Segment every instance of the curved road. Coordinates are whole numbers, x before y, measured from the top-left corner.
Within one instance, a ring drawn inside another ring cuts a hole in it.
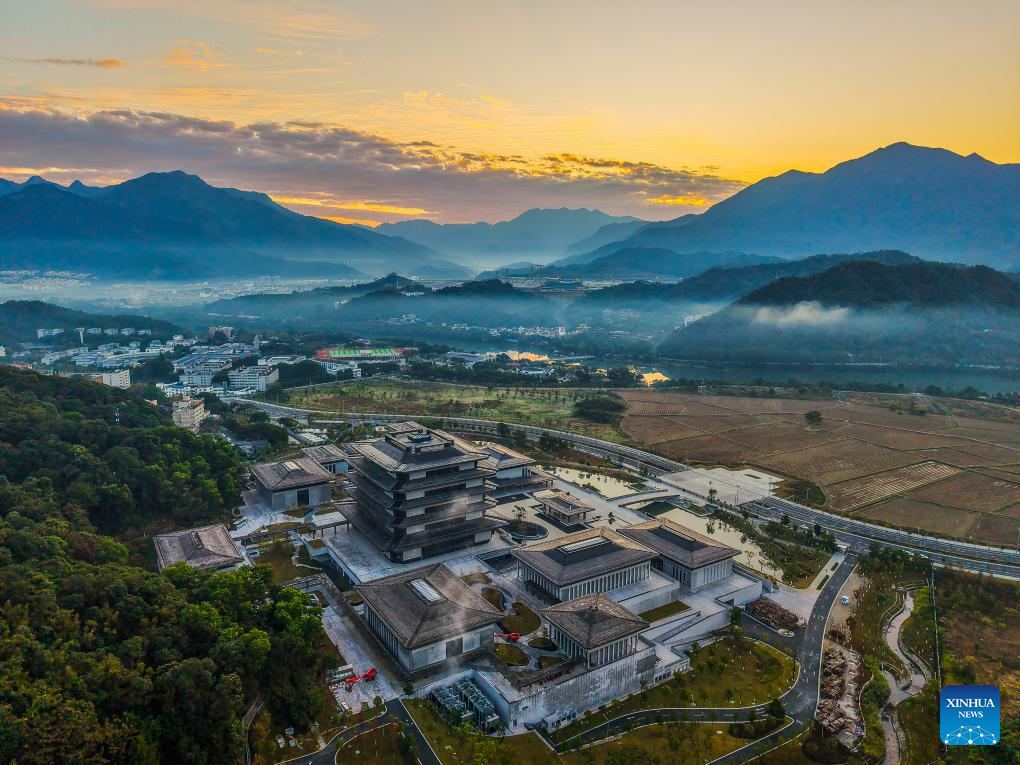
[[[880,526],[808,507],[786,500],[772,497],[758,502],[745,503],[741,508],[767,518],[779,520],[784,513],[798,523],[813,526],[816,522],[855,552],[866,552],[872,543],[920,553],[937,564],[979,572],[1020,578],[1020,552],[919,534]],[[644,466],[657,473],[696,470],[689,466],[640,449],[590,437],[552,429],[468,418],[418,415],[418,419],[449,422],[459,428],[487,435],[496,435],[500,425],[507,425],[536,438],[547,435],[567,441],[587,452],[602,456],[608,456],[635,467]],[[351,419],[385,421],[407,420],[411,416],[371,413],[351,415],[285,406],[238,397],[224,397],[228,401],[251,403],[267,411],[283,415],[313,415],[322,422],[345,422]]]

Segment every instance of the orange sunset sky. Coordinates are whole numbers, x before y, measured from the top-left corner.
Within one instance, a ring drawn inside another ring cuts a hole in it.
[[[260,0],[0,0],[0,176],[18,181],[37,173],[61,182],[109,183],[154,170],[184,169],[216,184],[261,190],[297,211],[343,221],[375,223],[416,217],[442,222],[505,219],[531,207],[594,207],[659,220],[699,211],[758,179],[793,168],[815,172],[897,141],[936,146],[1001,162],[1020,162],[1020,3],[1015,0],[844,2],[809,0],[684,2],[410,2],[271,2]]]

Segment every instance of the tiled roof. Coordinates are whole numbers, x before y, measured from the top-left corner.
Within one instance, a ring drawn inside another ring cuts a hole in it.
[[[392,472],[411,472],[461,464],[467,462],[479,462],[490,456],[478,446],[438,429],[421,428],[416,430],[409,429],[391,432],[380,438],[346,444],[345,448],[349,453],[361,455],[384,470]]]
[[[542,616],[571,638],[576,644],[587,650],[592,650],[648,628],[649,623],[599,592],[548,607],[542,610]]]
[[[184,562],[197,569],[214,569],[237,564],[244,560],[223,524],[215,524],[207,526],[157,535],[153,537],[160,569],[178,562]]]
[[[307,458],[311,459],[320,465],[327,463],[331,463],[348,460],[346,453],[337,446],[333,444],[324,444],[303,448],[302,452]]]
[[[691,569],[695,569],[733,557],[739,554],[737,550],[665,518],[658,518],[649,521],[620,529],[620,533],[650,548],[659,554]]]
[[[501,616],[501,612],[485,600],[451,571],[445,564],[437,563],[357,585],[356,589],[365,601],[394,634],[402,646],[409,650],[453,638],[488,625],[494,625]]]
[[[306,457],[259,464],[252,467],[252,472],[256,479],[267,489],[271,491],[279,491],[294,488],[322,484],[333,480],[334,476],[313,460]]]
[[[511,550],[513,556],[558,586],[564,586],[643,563],[655,557],[655,553],[646,547],[610,529],[595,528]]]
[[[481,446],[482,450],[489,455],[483,464],[493,469],[500,470],[533,465],[535,460],[498,443],[487,443]]]
[[[569,492],[556,488],[544,489],[533,494],[534,498],[543,504],[565,515],[571,515],[591,511],[595,508]]]

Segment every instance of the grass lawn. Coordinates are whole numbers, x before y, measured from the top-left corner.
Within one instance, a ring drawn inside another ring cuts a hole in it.
[[[640,617],[650,622],[689,610],[689,606],[681,601],[674,601],[641,613]]]
[[[534,648],[545,650],[556,650],[558,647],[554,641],[547,637],[538,636],[533,638],[528,641],[528,645]]]
[[[621,765],[625,763],[669,763],[673,765],[701,765],[749,743],[729,735],[726,725],[681,723],[669,725],[653,725],[637,729],[617,740],[577,752],[569,752],[557,757],[535,733],[491,739],[491,749],[483,760],[494,765]],[[438,716],[424,700],[412,699],[404,703],[426,736],[443,765],[458,765],[472,763],[475,748]]]
[[[552,655],[548,656],[542,656],[538,657],[538,664],[541,669],[545,669],[559,664],[565,661],[565,657],[560,655]]]
[[[667,682],[631,696],[554,732],[551,737],[560,743],[598,724],[631,712],[647,709],[699,706],[746,706],[776,698],[794,685],[797,669],[794,660],[772,647],[746,639],[736,642],[731,638],[725,638],[699,650],[692,661],[691,670]]]
[[[482,572],[477,572],[462,576],[461,580],[468,584],[488,584],[491,582],[491,578],[486,574]]]
[[[489,587],[483,587],[481,591],[482,596],[485,600],[496,608],[502,610],[503,608],[503,595],[499,590]]]
[[[538,629],[541,625],[540,617],[526,605],[521,602],[516,602],[512,603],[513,616],[503,616],[500,621],[501,626],[505,632],[517,632],[523,635],[531,633]]]
[[[337,762],[371,765],[389,765],[399,763],[403,765],[414,765],[417,761],[407,748],[403,740],[397,723],[393,722],[380,728],[373,730],[354,739],[338,750],[336,757]]]
[[[524,666],[530,663],[530,658],[528,654],[519,647],[504,643],[495,643],[494,650],[497,656],[510,666]]]
[[[270,545],[260,547],[260,555],[253,560],[259,565],[268,564],[272,569],[274,582],[279,583],[314,574],[322,570],[319,564],[312,560],[303,546],[298,549],[297,560],[302,565],[295,565],[291,559],[294,554],[294,547],[289,541],[285,543],[274,543]]]
[[[281,404],[326,411],[350,412],[355,406],[359,412],[398,414],[420,417],[427,416],[476,418],[564,430],[619,442],[627,440],[615,424],[595,423],[575,417],[573,409],[576,400],[607,393],[580,389],[553,389],[473,386],[421,381],[366,380],[342,382],[335,385],[287,392],[280,400]]]

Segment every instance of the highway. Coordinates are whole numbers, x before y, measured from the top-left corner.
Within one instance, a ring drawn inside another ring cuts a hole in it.
[[[753,619],[745,618],[743,624],[747,635],[782,645],[792,651],[800,665],[800,672],[793,687],[780,698],[792,723],[725,756],[716,762],[741,762],[749,756],[749,748],[768,747],[775,744],[781,736],[788,740],[810,723],[814,716],[819,696],[819,678],[822,648],[828,616],[840,590],[857,565],[858,558],[850,553],[843,561],[826,583],[818,597],[805,627],[797,629],[793,638],[784,638]],[[555,748],[565,752],[572,743],[592,743],[623,732],[626,728],[657,723],[661,716],[703,723],[729,723],[746,721],[752,709],[760,720],[765,715],[769,699],[755,706],[735,708],[698,707],[645,710],[624,715],[596,726],[583,733],[559,743]]]
[[[745,503],[743,508],[762,517],[778,520],[785,513],[798,524],[813,526],[816,522],[855,552],[865,553],[872,543],[923,554],[937,565],[1020,579],[1020,552],[1012,550],[941,538],[885,527],[805,506],[787,500],[771,497],[757,502]],[[598,456],[612,459],[635,468],[644,467],[654,474],[697,470],[690,466],[643,450],[587,436],[552,429],[506,423],[512,430],[521,430],[534,439],[547,435],[569,442],[581,450]],[[238,397],[225,397],[226,401],[249,403],[281,416],[310,416],[323,423],[338,423],[352,420],[401,421],[413,416],[373,413],[360,413],[348,415],[284,406]],[[455,429],[489,436],[496,435],[501,422],[466,418],[419,415],[415,419],[440,421]]]

